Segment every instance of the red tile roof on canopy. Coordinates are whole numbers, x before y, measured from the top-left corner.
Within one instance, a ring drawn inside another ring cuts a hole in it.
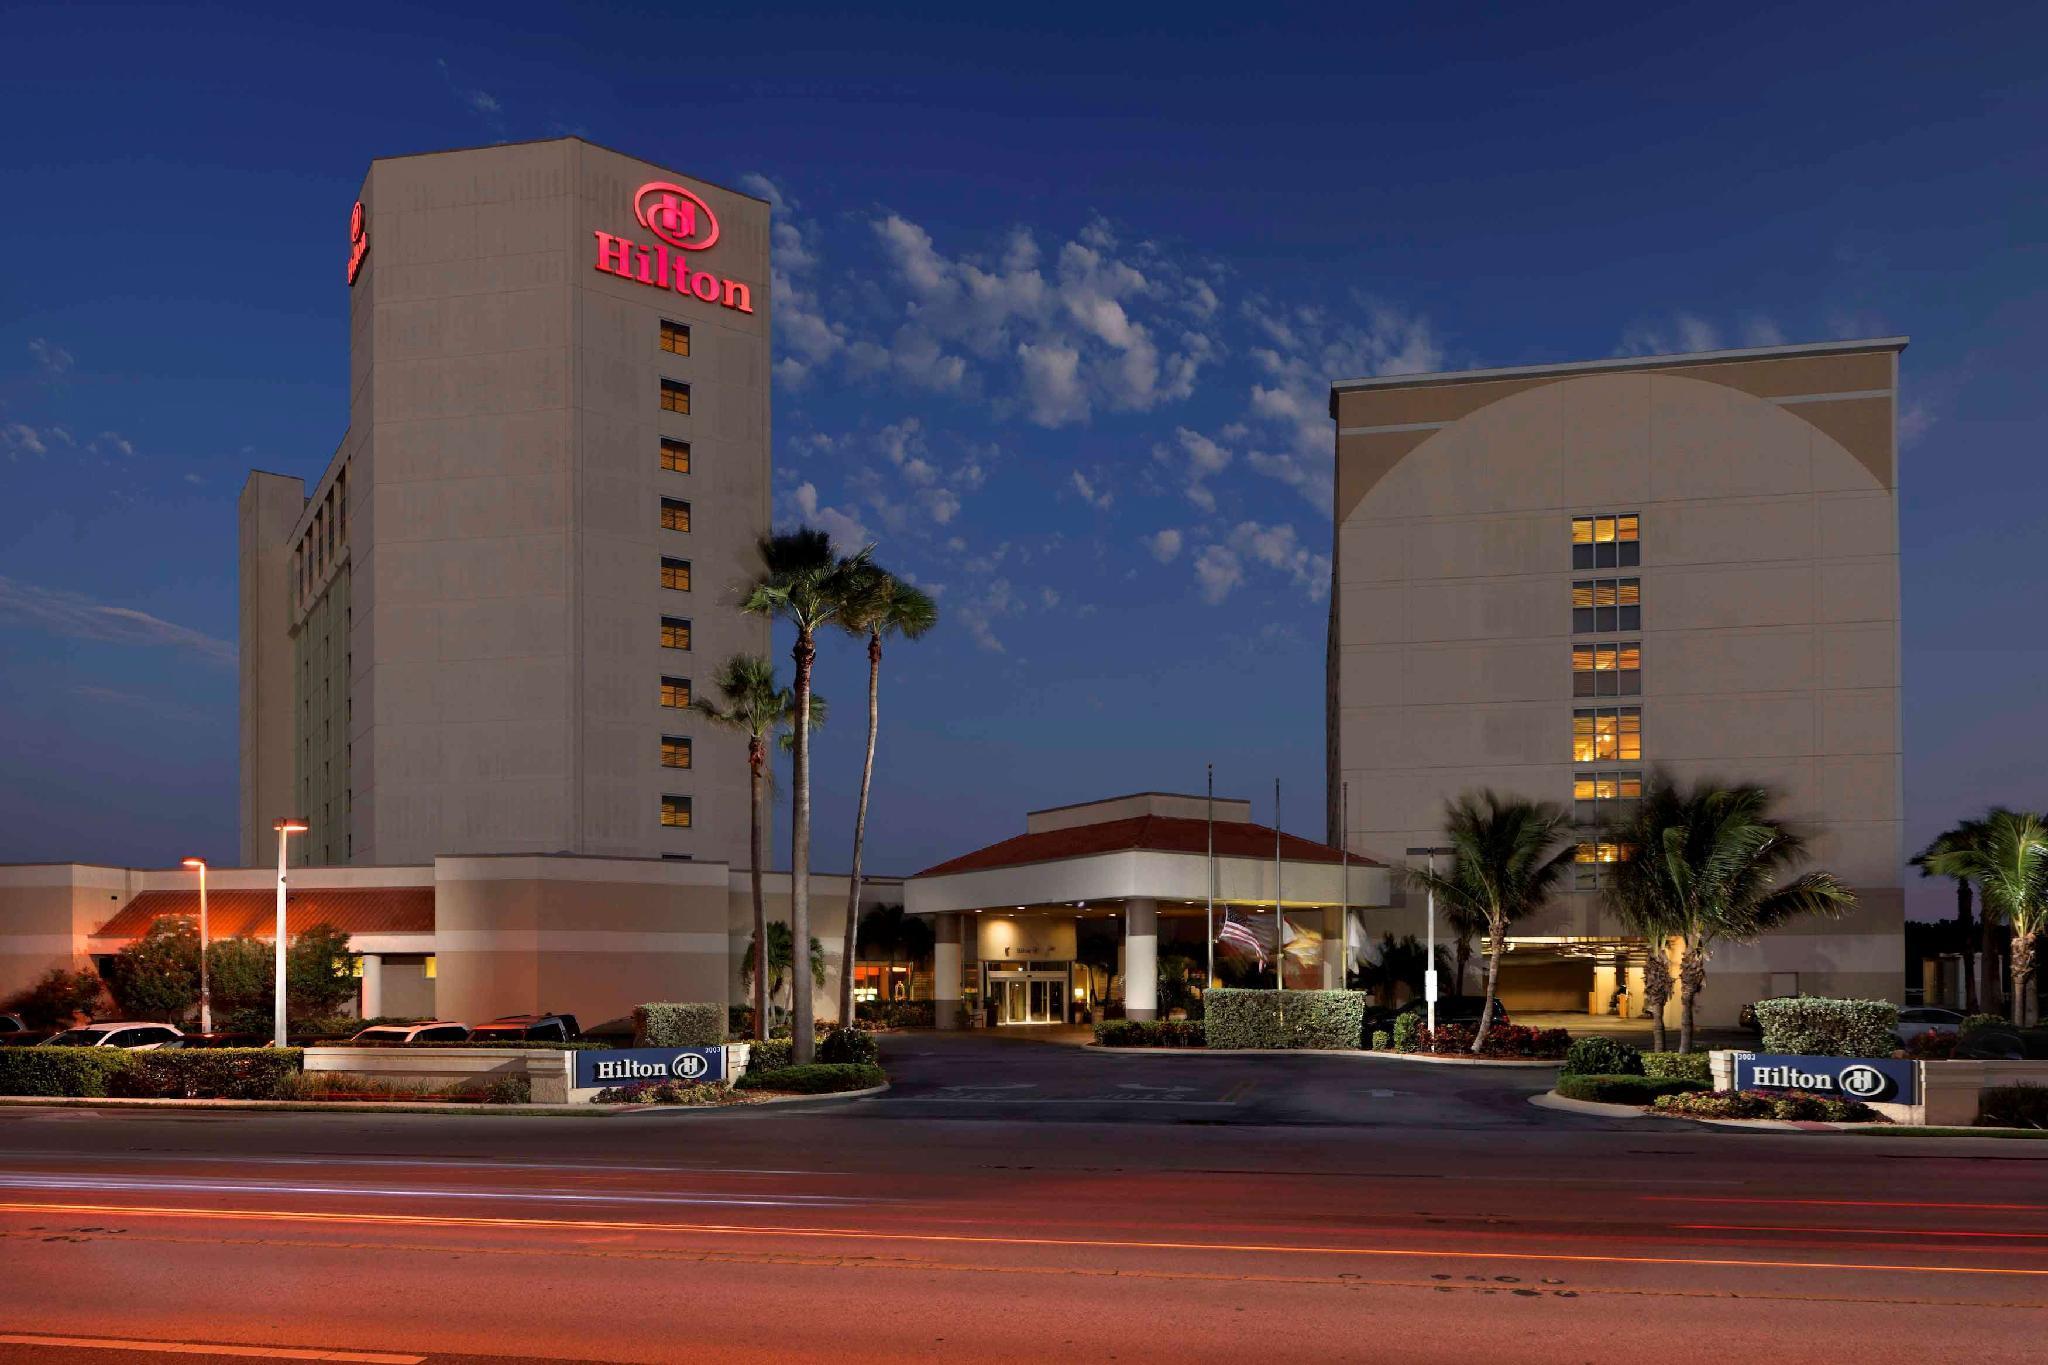
[[[288,890],[287,933],[294,933],[323,922],[351,935],[391,933],[431,933],[434,928],[434,889],[426,886]],[[269,939],[275,924],[275,891],[269,890],[210,890],[208,898],[208,934],[213,939],[240,935]],[[168,916],[198,917],[198,892],[194,891],[152,891],[140,893],[94,933],[96,939],[131,939],[141,937],[156,920]]]
[[[1148,815],[1016,836],[928,868],[916,876],[932,876],[992,869],[1126,851],[1142,851],[1202,855],[1207,851],[1211,824],[1201,819]],[[1217,857],[1272,859],[1275,847],[1274,829],[1253,823],[1214,823],[1214,850]],[[1340,863],[1344,856],[1342,849],[1283,833],[1279,836],[1281,857],[1289,862]],[[1382,866],[1374,860],[1354,853],[1350,861],[1361,866]]]

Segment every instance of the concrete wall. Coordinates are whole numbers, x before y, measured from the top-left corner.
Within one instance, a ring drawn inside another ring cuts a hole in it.
[[[0,1000],[30,986],[53,968],[77,969],[90,965],[87,937],[142,889],[140,874],[130,870],[76,864],[0,865]]]
[[[238,631],[240,792],[239,799],[240,861],[258,863],[272,847],[272,821],[298,812],[288,809],[295,796],[293,746],[295,697],[290,629],[294,594],[291,579],[291,532],[306,501],[303,480],[252,470],[238,500]]]

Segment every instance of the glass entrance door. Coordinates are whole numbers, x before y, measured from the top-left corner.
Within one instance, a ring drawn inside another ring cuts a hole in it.
[[[1064,1022],[1064,1002],[1067,985],[1066,973],[1027,971],[998,976],[990,972],[990,990],[996,1006],[996,1021],[1003,1025],[1055,1024]]]

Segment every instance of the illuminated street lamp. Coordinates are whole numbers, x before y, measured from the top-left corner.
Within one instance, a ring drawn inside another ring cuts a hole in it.
[[[290,834],[308,832],[309,825],[304,819],[282,818],[273,823],[278,835],[278,857],[276,895],[274,992],[274,1046],[283,1049],[287,1044],[286,999],[287,995],[286,932],[287,842]]]
[[[183,860],[183,866],[196,870],[198,874],[199,904],[199,1024],[201,1033],[211,1033],[210,996],[206,955],[208,940],[208,919],[206,881],[207,865],[202,858],[188,857]]]
[[[1426,902],[1426,923],[1427,942],[1425,964],[1425,1004],[1427,1016],[1427,1027],[1433,1036],[1436,1026],[1436,1004],[1439,994],[1438,973],[1436,967],[1434,925],[1435,916],[1434,885],[1433,880],[1428,887]],[[1433,847],[1411,847],[1406,850],[1408,857],[1427,856],[1429,871],[1433,879],[1438,854],[1455,855],[1455,847],[1437,846]]]

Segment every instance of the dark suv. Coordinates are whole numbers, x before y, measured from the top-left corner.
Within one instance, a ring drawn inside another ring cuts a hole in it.
[[[582,1036],[575,1016],[564,1014],[538,1014],[501,1017],[476,1026],[468,1037],[471,1043],[538,1042],[572,1042]]]

